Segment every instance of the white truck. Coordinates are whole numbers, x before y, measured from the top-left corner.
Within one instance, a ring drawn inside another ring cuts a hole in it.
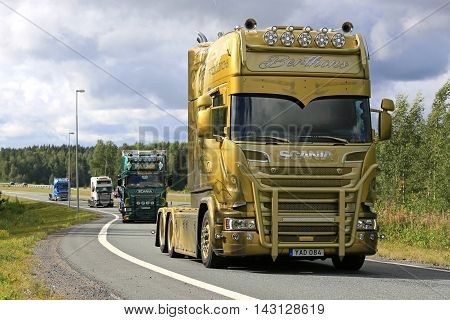
[[[88,198],[88,203],[90,207],[113,207],[113,202],[112,191],[113,191],[111,178],[104,176],[98,177],[91,177],[91,181],[90,185],[91,191],[91,195],[89,199]]]

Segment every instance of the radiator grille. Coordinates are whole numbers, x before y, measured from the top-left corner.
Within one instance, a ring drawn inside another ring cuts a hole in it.
[[[291,167],[279,168],[259,164],[254,169],[255,177],[264,188],[278,188],[278,239],[279,243],[288,242],[292,243],[307,242],[334,243],[338,242],[339,226],[339,196],[338,191],[334,192],[308,192],[304,190],[285,190],[284,187],[297,187],[321,189],[320,188],[348,187],[355,185],[360,176],[361,163],[354,163],[345,167]],[[262,216],[263,229],[266,241],[271,241],[272,219],[272,190],[260,190],[259,195],[259,203]],[[345,196],[345,235],[346,241],[350,240],[354,219],[354,211],[356,207],[356,192],[347,192]],[[293,178],[289,177],[283,177],[283,175],[298,176]]]
[[[262,166],[257,168],[259,171],[266,174],[289,175],[311,175],[334,176],[338,176],[350,173],[352,170],[352,168],[348,167],[343,168],[339,167],[338,168],[334,167],[276,167]]]
[[[273,187],[340,187],[347,186],[351,180],[343,179],[328,179],[324,180],[312,179],[289,179],[263,178],[260,183]]]
[[[337,212],[338,208],[338,204],[336,203],[279,203],[278,206],[279,210],[298,211],[330,211]],[[268,209],[271,209],[271,202],[265,202],[264,201],[263,206]]]

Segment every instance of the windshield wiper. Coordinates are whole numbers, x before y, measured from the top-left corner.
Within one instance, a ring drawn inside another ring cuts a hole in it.
[[[308,136],[299,136],[298,139],[327,139],[336,141],[347,144],[349,143],[349,141],[343,138],[333,137],[335,136],[317,135],[312,135]]]
[[[270,136],[260,136],[249,135],[245,136],[242,136],[236,139],[239,140],[257,139],[269,139],[273,141],[278,142],[288,143],[291,142],[287,139],[278,137]]]

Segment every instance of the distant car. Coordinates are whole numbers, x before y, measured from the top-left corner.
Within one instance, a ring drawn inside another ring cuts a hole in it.
[[[10,186],[14,186],[15,184],[15,182],[10,182],[9,184]]]
[[[23,183],[23,187],[28,187],[28,184],[27,183]]]

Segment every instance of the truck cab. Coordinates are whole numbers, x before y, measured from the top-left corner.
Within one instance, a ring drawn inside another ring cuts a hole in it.
[[[54,178],[53,185],[53,193],[49,195],[49,200],[56,201],[67,201],[69,196],[69,188],[68,190],[69,179],[67,178]]]
[[[378,142],[389,138],[391,130],[391,117],[389,112],[394,110],[393,101],[383,98],[380,111],[370,108],[370,80],[368,58],[362,36],[352,33],[353,26],[348,22],[335,29],[323,28],[315,30],[307,26],[287,26],[277,25],[258,30],[254,19],[248,19],[245,27],[238,27],[210,42],[201,34],[198,38],[198,46],[188,51],[188,188],[191,194],[191,207],[170,207],[159,210],[156,245],[173,257],[185,255],[201,258],[207,268],[222,266],[228,257],[251,256],[271,256],[274,261],[281,256],[289,256],[296,259],[324,259],[331,258],[336,268],[356,270],[362,266],[366,255],[374,255],[377,247],[377,215],[372,208],[376,197],[375,183],[376,169],[375,147]],[[372,129],[371,111],[379,113],[378,137]]]
[[[121,171],[118,177],[118,186],[117,191],[119,202],[119,210],[122,214],[122,218],[123,222],[141,221],[150,222],[155,222],[158,209],[166,205],[166,189],[168,181],[167,169],[167,158],[164,150],[126,150],[122,152],[121,163]]]
[[[90,207],[113,207],[113,199],[112,194],[113,190],[112,181],[110,177],[104,176],[98,177],[91,177],[90,184],[91,191],[91,195],[89,199],[88,198],[88,203]]]

